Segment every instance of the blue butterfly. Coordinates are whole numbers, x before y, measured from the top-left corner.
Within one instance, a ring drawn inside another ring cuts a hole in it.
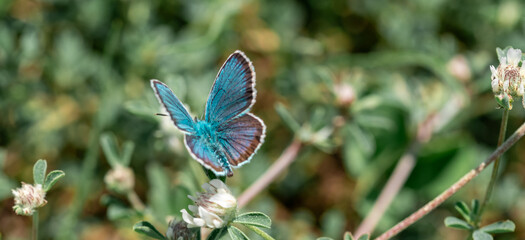
[[[256,94],[255,85],[255,73],[253,65],[243,52],[238,50],[231,54],[219,71],[208,97],[205,110],[205,116],[203,120],[193,119],[185,107],[168,86],[157,80],[151,80],[151,85],[159,101],[166,109],[176,127],[185,134],[184,142],[186,147],[193,158],[219,176],[233,176],[233,168],[237,168],[249,162],[264,140],[266,128],[262,120],[249,112],[255,101]]]

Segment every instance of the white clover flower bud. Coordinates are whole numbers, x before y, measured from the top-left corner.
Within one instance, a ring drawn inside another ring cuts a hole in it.
[[[462,81],[466,81],[470,79],[472,75],[470,67],[467,59],[462,55],[455,55],[447,64],[447,69],[450,74],[458,79]]]
[[[14,196],[15,206],[14,204],[13,208],[16,214],[21,215],[32,216],[36,208],[40,207],[46,204],[47,202],[45,199],[45,192],[42,188],[41,184],[30,185],[22,182],[22,188],[13,189],[12,192]]]
[[[105,176],[104,180],[106,184],[109,189],[118,193],[126,193],[132,190],[134,186],[135,177],[133,172],[130,168],[120,165],[110,170]]]
[[[352,104],[356,97],[355,91],[351,85],[344,83],[339,83],[341,84],[336,84],[334,87],[334,92],[336,96],[336,100],[338,105],[344,106],[348,106]]]
[[[174,221],[170,221],[168,229],[166,233],[168,240],[192,240],[197,239],[197,232],[194,231],[188,228],[188,224],[186,222],[182,221],[178,222]]]
[[[217,179],[213,179],[208,183],[203,184],[202,187],[206,192],[197,194],[197,197],[187,196],[196,204],[187,206],[193,214],[193,216],[188,213],[185,209],[181,210],[183,219],[188,225],[188,227],[196,227],[219,228],[226,226],[229,222],[233,220],[236,214],[237,201],[228,188],[223,182]]]
[[[490,66],[491,74],[491,86],[496,98],[500,100],[500,105],[511,110],[512,108],[513,97],[523,97],[524,93],[524,83],[523,78],[525,78],[525,69],[521,66],[518,65],[521,63],[522,53],[520,49],[509,48],[505,57],[500,57],[500,64],[496,69],[494,66]],[[503,106],[501,102],[504,99],[508,99]]]

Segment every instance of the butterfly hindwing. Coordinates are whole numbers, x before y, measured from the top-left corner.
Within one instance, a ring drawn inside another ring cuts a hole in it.
[[[255,72],[251,61],[240,51],[235,51],[226,61],[219,71],[211,90],[206,104],[205,117],[206,121],[216,126],[226,122],[248,111],[250,107],[254,104],[256,92],[255,87]]]
[[[227,123],[219,126],[217,129],[217,133],[219,137],[219,141],[224,151],[228,161],[233,167],[239,167],[248,162],[262,144],[264,140],[266,128],[262,120],[250,113],[248,113],[234,119]]]
[[[212,170],[219,175],[225,175],[226,171],[222,166],[217,157],[217,154],[207,145],[197,136],[185,135],[185,144],[187,149],[194,159],[195,159],[204,166]]]
[[[187,110],[184,106],[171,90],[170,88],[163,83],[157,80],[151,80],[151,87],[153,88],[158,99],[166,109],[175,125],[178,128],[182,131],[189,134],[193,134],[195,130],[194,129],[195,122],[193,120]]]

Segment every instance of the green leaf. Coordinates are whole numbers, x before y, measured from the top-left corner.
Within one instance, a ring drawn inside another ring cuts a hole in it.
[[[515,230],[515,225],[512,221],[508,220],[504,221],[500,221],[483,227],[479,230],[486,232],[487,233],[495,234],[502,233],[514,232]]]
[[[480,208],[479,200],[475,199],[473,199],[471,203],[471,209],[470,218],[473,219],[477,219],[477,217],[479,213],[479,206]]]
[[[34,165],[33,170],[34,183],[43,185],[44,183],[47,166],[47,164],[46,160],[39,159]]]
[[[345,232],[344,236],[344,240],[354,240],[354,239],[351,233],[349,232]]]
[[[472,228],[472,226],[471,226],[466,222],[465,221],[455,217],[450,216],[445,218],[444,222],[447,227],[455,228],[460,229],[471,230]]]
[[[323,235],[327,237],[333,238],[336,239],[340,239],[341,235],[343,235],[346,221],[344,214],[339,209],[333,208],[326,211],[322,214],[320,223]]]
[[[149,200],[149,206],[155,217],[162,219],[171,214],[176,214],[175,210],[171,209],[172,200],[172,196],[170,194],[171,187],[170,183],[170,179],[164,168],[158,164],[151,164],[146,168],[148,180],[150,184],[148,192]]]
[[[65,176],[65,173],[61,170],[56,170],[52,171],[46,176],[45,181],[43,187],[44,191],[49,191],[54,184],[61,178]]]
[[[252,212],[248,213],[245,213],[238,216],[232,222],[237,223],[245,225],[249,225],[266,228],[271,228],[271,220],[268,216],[263,213],[257,212]]]
[[[347,172],[353,176],[358,176],[363,173],[368,164],[370,158],[375,150],[375,141],[373,137],[369,132],[365,131],[355,124],[351,123],[346,125],[342,130],[344,135],[344,150],[343,148],[344,165]]]
[[[129,166],[135,145],[134,143],[130,141],[126,141],[123,146],[123,147],[122,153],[120,159],[121,164],[125,166]]]
[[[123,148],[121,153],[117,144],[117,140],[114,134],[110,133],[103,133],[100,138],[100,143],[102,147],[104,153],[109,164],[114,168],[118,165],[129,166],[132,154],[135,146],[133,142],[127,141],[123,144]]]
[[[275,239],[268,234],[262,230],[255,226],[251,225],[245,225],[245,226],[253,231],[264,239],[268,240],[272,240]]]
[[[333,238],[327,237],[320,237],[315,240],[333,240]]]
[[[478,230],[473,232],[472,236],[474,240],[493,240],[493,237],[489,234],[485,232]]]
[[[295,133],[299,132],[300,128],[301,128],[300,124],[296,121],[290,113],[282,103],[277,103],[275,106],[277,113],[281,118],[286,126],[288,127]]]
[[[114,168],[119,164],[121,164],[120,161],[118,154],[117,147],[116,138],[113,134],[109,133],[103,133],[100,138],[100,143],[102,147],[104,153],[109,164]]]
[[[225,235],[226,236],[228,235],[225,233],[229,232],[225,229],[227,228],[222,228],[218,229],[214,229],[210,234],[207,239],[208,240],[216,240],[225,239]]]
[[[368,234],[364,234],[362,235],[357,239],[360,240],[369,240],[369,235]]]
[[[461,201],[457,202],[456,201],[455,208],[462,216],[465,220],[469,222],[471,221],[470,210],[468,206],[465,202]]]
[[[162,240],[166,240],[166,237],[159,232],[152,224],[146,221],[142,221],[137,223],[133,226],[133,230],[138,233],[145,235],[152,238]]]
[[[234,226],[230,226],[226,229],[228,229],[228,232],[232,240],[249,240],[249,239],[241,230]]]
[[[114,221],[121,219],[128,219],[134,216],[136,212],[135,210],[126,207],[118,204],[112,204],[114,205],[109,205],[107,208],[106,215],[109,220]]]

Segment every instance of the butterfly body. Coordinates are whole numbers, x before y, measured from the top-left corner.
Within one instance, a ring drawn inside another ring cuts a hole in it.
[[[202,142],[203,148],[208,149],[209,152],[212,153],[210,157],[220,164],[227,172],[227,174],[231,174],[232,170],[228,162],[227,157],[224,153],[224,150],[221,144],[221,138],[213,125],[203,120],[198,120],[195,125],[195,134],[193,134],[193,137]]]
[[[175,125],[180,130],[185,133],[185,144],[191,156],[205,167],[213,171],[217,175],[224,175],[233,176],[233,169],[249,162],[264,140],[266,128],[262,120],[248,112],[255,101],[255,74],[253,66],[247,57],[240,51],[235,51],[226,61],[219,71],[208,98],[204,120],[192,119],[186,108],[165,84],[157,80],[151,80],[151,85],[154,90],[159,101],[166,109]]]

